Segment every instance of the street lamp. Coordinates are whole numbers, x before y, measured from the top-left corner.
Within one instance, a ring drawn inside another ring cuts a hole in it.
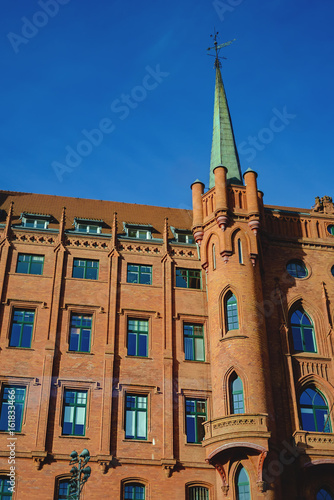
[[[70,472],[71,474],[71,478],[69,482],[69,489],[68,500],[80,500],[80,495],[84,485],[90,476],[91,472],[91,467],[86,465],[90,459],[89,451],[85,448],[79,456],[77,452],[73,451],[70,455],[71,459],[69,465],[73,465]],[[73,464],[78,464],[77,466]]]

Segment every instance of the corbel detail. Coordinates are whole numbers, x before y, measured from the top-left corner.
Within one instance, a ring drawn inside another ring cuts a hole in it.
[[[228,216],[227,215],[227,211],[223,210],[217,210],[215,213],[215,215],[216,221],[220,229],[224,232],[228,224],[229,220]]]
[[[232,255],[232,251],[228,250],[225,250],[220,253],[220,254],[225,264],[227,264],[230,256]]]
[[[176,460],[174,459],[162,459],[161,461],[162,469],[163,469],[165,473],[167,478],[170,478],[172,475],[174,468],[176,464]]]

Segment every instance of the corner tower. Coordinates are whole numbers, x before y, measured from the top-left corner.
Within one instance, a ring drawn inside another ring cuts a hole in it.
[[[216,78],[214,118],[209,190],[204,193],[204,185],[198,180],[192,184],[193,202],[193,234],[199,246],[202,266],[207,276],[207,282],[212,390],[212,411],[209,419],[205,424],[205,438],[203,442],[208,462],[215,466],[221,478],[221,486],[226,499],[235,499],[239,480],[248,483],[250,498],[279,499],[277,487],[266,483],[263,473],[263,466],[269,451],[269,442],[275,431],[269,372],[269,358],[265,323],[259,311],[263,300],[259,241],[258,237],[263,211],[262,193],[257,189],[257,174],[249,168],[245,173],[243,186],[239,160],[228,105],[221,75],[218,51],[229,43],[218,45],[215,37],[216,62]]]

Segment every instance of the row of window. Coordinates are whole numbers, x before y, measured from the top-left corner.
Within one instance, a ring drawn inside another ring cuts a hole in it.
[[[309,317],[301,306],[291,314],[290,321],[294,350],[298,352],[308,352],[313,353],[317,352],[314,327]],[[14,309],[12,320],[9,346],[14,347],[21,347],[30,348],[32,339],[35,312],[32,310]],[[72,313],[70,322],[69,351],[90,352],[92,325],[92,314],[78,314]],[[127,348],[129,356],[137,356],[148,357],[149,320],[132,318],[128,320],[127,337]],[[203,324],[183,323],[185,360],[205,361],[204,337]],[[225,309],[226,331],[239,329],[238,309],[236,297],[230,291],[225,298]]]
[[[78,232],[92,234],[101,234],[103,222],[102,220],[84,219],[74,218],[74,229]],[[126,236],[130,238],[143,239],[152,239],[152,226],[148,225],[141,225],[125,224],[124,229]],[[23,227],[37,229],[47,229],[52,217],[50,216],[34,216],[31,214],[22,214],[21,218]],[[173,234],[175,240],[180,243],[194,244],[195,242],[191,231],[178,229],[171,227]]]
[[[9,343],[9,347],[27,348],[31,348],[32,335],[35,312],[31,310],[15,309],[14,308]],[[92,315],[88,314],[76,314],[72,313],[70,323],[69,346],[69,351],[80,352],[90,352],[91,348],[92,320]],[[143,319],[129,318],[127,332],[127,355],[132,356],[148,357],[148,345],[149,323],[148,319]],[[183,323],[184,339],[184,345],[185,359],[193,361],[205,361],[204,334],[203,325],[199,324]]]
[[[40,255],[26,254],[19,254],[16,269],[16,273],[39,275],[43,275],[44,260],[44,256]],[[98,280],[99,268],[99,261],[87,259],[73,259],[72,277],[84,279]],[[127,282],[150,285],[152,284],[152,265],[127,264]],[[201,270],[178,268],[176,270],[176,287],[201,289]]]
[[[245,468],[241,465],[240,465],[236,475],[236,498],[239,500],[251,500],[250,483],[248,474]],[[146,500],[146,487],[144,484],[137,482],[125,482],[124,485],[122,495],[122,500]],[[189,486],[187,489],[187,500],[210,500],[209,489],[203,486]],[[0,500],[10,500],[12,497],[12,493],[10,490],[10,480],[5,476],[0,476]],[[70,484],[69,479],[63,479],[58,482],[57,500],[67,500],[70,495]],[[334,494],[326,487],[322,487],[317,493],[316,500],[334,500]]]
[[[299,405],[302,429],[311,432],[321,432],[330,433],[332,428],[327,400],[318,389],[310,385],[300,394]],[[79,390],[65,389],[64,395],[62,429],[62,435],[85,436],[87,401],[88,390]],[[124,426],[126,439],[147,440],[148,410],[148,394],[125,393],[125,417]],[[0,418],[0,431],[9,431],[8,426],[11,421],[9,417],[12,411],[11,405],[15,404],[15,432],[21,432],[23,413],[26,396],[26,386],[8,386],[4,385],[2,394]],[[204,438],[204,429],[203,424],[207,419],[207,400],[198,398],[185,398],[185,422],[187,443],[200,443]],[[230,414],[241,414],[245,413],[243,386],[242,380],[235,373],[230,380],[229,392],[230,398]]]

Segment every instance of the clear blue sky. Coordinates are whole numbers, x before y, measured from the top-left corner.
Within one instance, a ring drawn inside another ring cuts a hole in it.
[[[190,184],[198,177],[208,186],[213,112],[214,80],[213,59],[205,54],[215,25],[222,42],[236,38],[235,42],[225,49],[222,71],[243,171],[250,166],[258,172],[259,188],[264,191],[266,204],[311,208],[315,196],[333,195],[333,142],[334,0],[269,0],[171,1],[57,0],[48,1],[2,0],[0,17],[2,74],[1,81],[0,135],[1,189],[178,207],[191,207]],[[100,126],[104,131],[91,137],[95,145],[88,144],[82,130],[90,131]],[[82,157],[66,159],[67,151],[78,148]],[[60,170],[59,163],[66,166],[66,172]],[[273,117],[283,115],[283,121]]]

